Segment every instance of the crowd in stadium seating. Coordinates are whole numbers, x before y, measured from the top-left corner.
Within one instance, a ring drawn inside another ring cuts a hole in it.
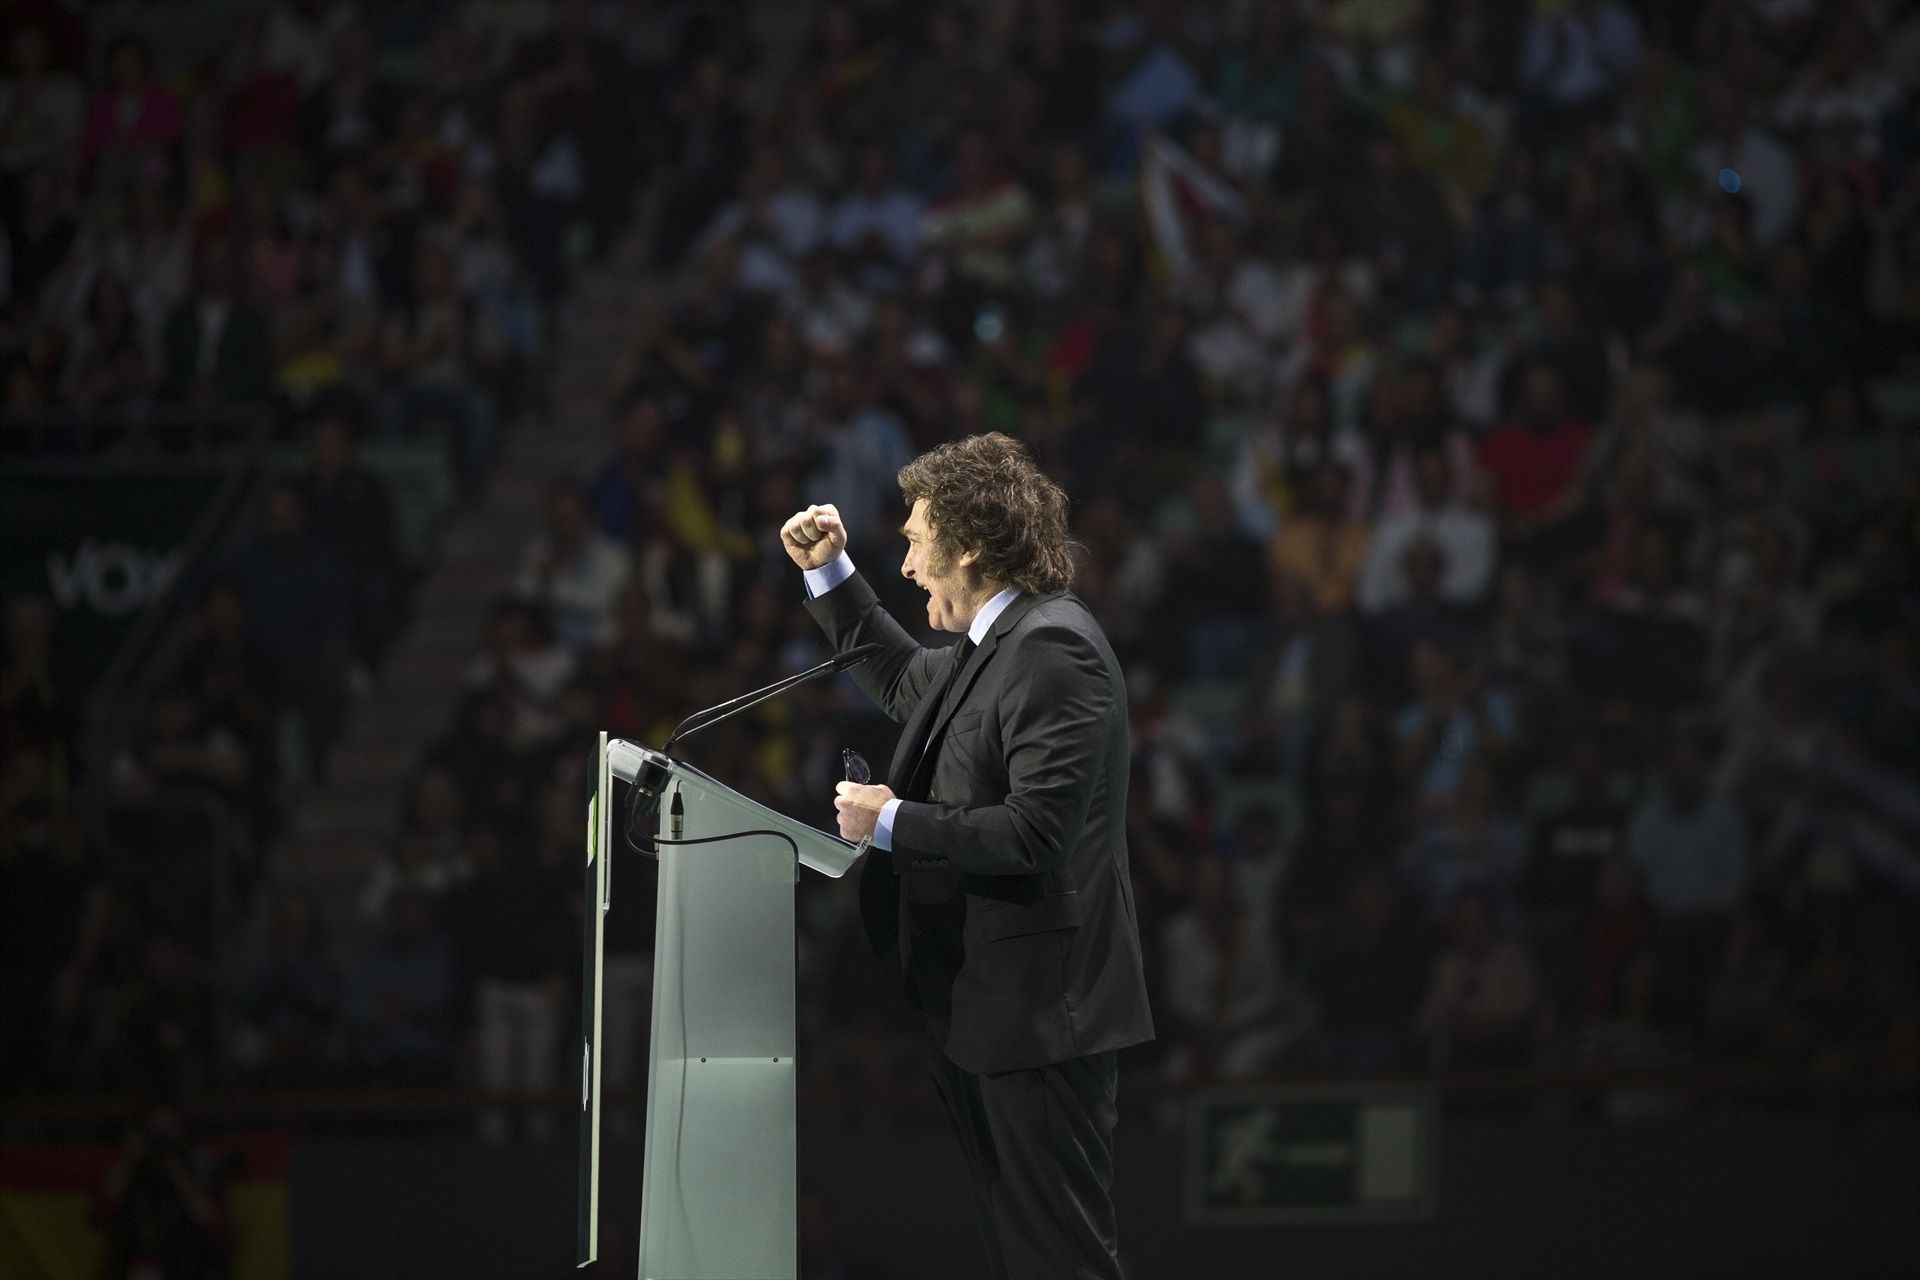
[[[501,353],[529,351],[540,311],[494,295],[512,263],[556,298],[555,227],[581,222],[603,246],[625,225],[615,176],[644,165],[659,196],[645,247],[668,300],[638,321],[606,396],[615,439],[598,474],[561,479],[487,636],[459,720],[423,762],[400,843],[366,895],[383,940],[342,972],[298,905],[236,995],[258,1073],[551,1084],[569,1011],[579,803],[594,730],[655,742],[676,719],[822,652],[774,529],[809,500],[839,504],[860,566],[899,611],[896,468],[939,440],[990,429],[1017,435],[1075,498],[1078,582],[1123,657],[1134,707],[1131,865],[1161,1034],[1134,1067],[1184,1078],[1703,1063],[1865,1077],[1920,1068],[1920,101],[1920,13],[1903,3],[1545,4],[1052,4],[933,6],[566,6],[489,63],[461,55],[458,22],[415,28],[429,4],[368,13],[297,2],[228,54],[256,76],[179,100],[132,44],[99,58],[77,148],[9,162],[13,288],[62,289],[76,346],[14,341],[7,405],[243,396],[356,378],[382,431],[431,416],[477,483],[492,438]],[[687,752],[785,811],[825,823],[843,744],[885,760],[892,732],[844,686],[816,686],[689,740]],[[890,1080],[922,1069],[843,893],[801,891],[803,1028],[824,1078]],[[156,705],[153,742],[220,785],[245,787],[247,671],[222,660],[247,617],[315,646],[292,600],[259,606],[241,579],[208,605],[203,642],[229,709]],[[260,75],[291,70],[278,142],[309,155],[308,198],[280,209],[227,200],[248,241],[204,230],[223,117],[255,128]],[[83,188],[128,210],[93,258],[139,269],[62,278],[68,153],[87,157]],[[631,1076],[651,922],[637,896],[614,911],[616,1078]],[[205,982],[157,939],[141,999],[177,1015],[147,1039],[177,1055]],[[28,604],[8,613],[8,726],[30,715],[45,627]],[[274,358],[238,339],[246,280],[303,338]],[[42,940],[51,957],[90,937],[84,877],[51,859],[70,927]],[[30,806],[52,783],[35,755],[8,751],[11,804]],[[324,503],[288,488],[268,519],[296,532]],[[409,41],[411,79],[388,86],[371,54]],[[202,249],[175,263],[150,242],[171,225]],[[157,334],[159,364],[124,359],[129,332]],[[157,209],[148,170],[165,159],[178,201]],[[1672,1103],[1641,1091],[1609,1098],[1623,1113]]]
[[[85,697],[61,655],[48,599],[27,592],[9,601],[3,743],[8,820],[0,968],[7,994],[0,1079],[9,1087],[185,1089],[233,1076],[314,1078],[343,1027],[370,1072],[430,1032],[396,1026],[397,984],[424,979],[381,952],[344,961],[366,980],[344,988],[312,903],[276,904],[275,952],[244,974],[221,973],[213,916],[220,821],[167,810],[168,797],[207,793],[235,836],[234,911],[248,912],[291,791],[323,774],[328,747],[352,699],[365,695],[406,612],[413,579],[391,493],[362,450],[402,442],[426,452],[467,492],[486,481],[506,419],[540,393],[537,360],[571,267],[612,235],[624,189],[559,122],[589,85],[574,75],[579,11],[413,12],[301,0],[224,15],[184,6],[10,6],[0,31],[8,62],[0,87],[0,369],[0,457],[146,460],[239,443],[287,455],[291,468],[268,492],[251,530],[198,593],[183,659],[143,707],[123,748],[104,757],[80,739]],[[84,769],[100,771],[111,807],[103,849],[77,809]],[[394,938],[405,934],[404,909],[380,916]]]

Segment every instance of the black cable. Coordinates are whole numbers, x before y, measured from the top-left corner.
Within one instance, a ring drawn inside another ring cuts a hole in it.
[[[772,829],[753,829],[700,838],[671,838],[655,837],[655,844],[688,845],[710,843],[747,836],[762,835],[774,836],[787,842],[798,861],[799,853],[797,843],[791,836],[784,832]],[[628,837],[631,844],[631,832]]]
[[[655,845],[694,845],[718,842],[748,836],[762,835],[778,837],[788,843],[797,861],[800,856],[797,843],[790,834],[774,829],[753,829],[700,838],[683,838],[653,837]],[[652,856],[649,851],[637,844],[634,840],[631,826],[623,826],[623,834],[631,850],[646,856]]]

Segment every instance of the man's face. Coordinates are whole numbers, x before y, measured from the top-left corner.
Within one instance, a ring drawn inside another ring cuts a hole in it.
[[[912,511],[901,531],[908,541],[908,550],[901,568],[902,574],[928,593],[927,612],[929,625],[938,631],[965,632],[971,624],[976,608],[974,601],[980,579],[973,565],[975,553],[945,554],[935,546],[935,532],[927,517],[927,499],[915,499]]]

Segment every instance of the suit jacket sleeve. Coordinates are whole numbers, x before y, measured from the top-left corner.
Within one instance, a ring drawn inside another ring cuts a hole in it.
[[[961,872],[988,875],[1029,875],[1063,868],[1081,836],[1098,779],[1106,769],[1114,732],[1126,732],[1114,719],[1114,687],[1101,655],[1090,637],[1066,625],[1045,625],[1026,630],[1011,653],[997,655],[1016,664],[1016,673],[1002,692],[1000,722],[1009,792],[1001,803],[973,806],[903,800],[894,818],[893,850],[947,858]]]
[[[843,582],[819,596],[806,600],[806,607],[824,629],[837,653],[872,641],[884,645],[883,651],[849,671],[858,686],[893,720],[904,724],[931,682],[946,651],[923,647],[886,611],[865,579],[857,570]]]

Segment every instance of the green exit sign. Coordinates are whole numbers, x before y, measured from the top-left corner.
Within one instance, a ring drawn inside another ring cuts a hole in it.
[[[1411,1222],[1431,1219],[1435,1208],[1438,1143],[1437,1107],[1432,1092],[1416,1086],[1302,1086],[1201,1092],[1190,1098],[1187,1120],[1187,1219],[1192,1226]]]

